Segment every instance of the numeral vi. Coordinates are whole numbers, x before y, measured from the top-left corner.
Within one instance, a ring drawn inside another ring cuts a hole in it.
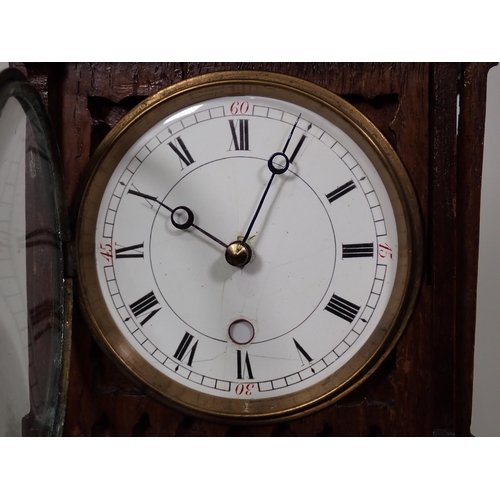
[[[248,352],[243,355],[241,350],[237,350],[237,378],[240,379],[248,378],[249,379],[254,379],[253,375],[249,357]]]

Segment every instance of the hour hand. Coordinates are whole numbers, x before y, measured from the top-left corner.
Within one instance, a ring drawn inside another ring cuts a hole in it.
[[[171,213],[171,223],[178,229],[186,230],[192,227],[225,248],[229,246],[210,233],[200,227],[194,223],[194,214],[192,210],[186,206],[179,206],[173,209],[162,202],[158,200],[158,198],[129,188],[128,193],[157,203]]]

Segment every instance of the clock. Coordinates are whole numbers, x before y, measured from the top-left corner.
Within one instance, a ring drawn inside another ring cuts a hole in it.
[[[228,422],[270,422],[310,413],[339,399],[363,382],[393,349],[410,316],[419,291],[423,260],[421,224],[416,196],[401,161],[376,127],[340,97],[310,82],[276,73],[249,71],[225,72],[197,76],[166,88],[141,103],[118,123],[97,149],[89,165],[78,216],[76,241],[79,291],[82,308],[98,343],[135,382],[155,397],[187,413]]]

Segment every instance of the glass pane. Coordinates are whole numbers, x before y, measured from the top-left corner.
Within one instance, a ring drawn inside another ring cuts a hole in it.
[[[24,110],[15,98],[9,98],[0,117],[0,436],[22,436],[22,418],[30,412],[28,363],[27,304],[26,277],[25,168],[26,120]]]
[[[0,327],[0,435],[61,435],[64,418],[68,353],[65,326],[65,286],[63,270],[63,235],[60,213],[65,208],[61,195],[60,181],[57,170],[57,158],[45,109],[36,90],[22,80],[11,79],[4,81],[5,72],[0,77],[0,222],[0,301],[2,305]],[[10,308],[11,320],[8,312],[2,311]]]

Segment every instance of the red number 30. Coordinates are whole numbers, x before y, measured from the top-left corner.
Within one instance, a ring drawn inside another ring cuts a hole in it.
[[[249,396],[252,394],[252,391],[254,387],[254,384],[243,384],[241,383],[236,385],[235,389],[235,393],[238,395],[242,395],[243,394]]]

